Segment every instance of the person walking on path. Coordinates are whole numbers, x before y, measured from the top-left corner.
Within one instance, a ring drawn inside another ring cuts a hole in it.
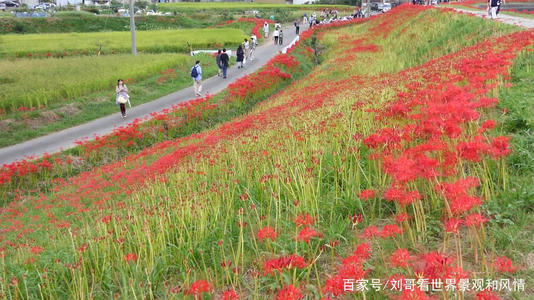
[[[242,46],[243,45],[239,45],[236,52],[237,58],[238,68],[243,68],[244,52]]]
[[[296,35],[299,35],[300,25],[299,21],[297,19],[294,24],[296,32]]]
[[[223,79],[226,79],[227,77],[227,70],[229,66],[229,57],[227,53],[225,48],[223,48],[223,51],[220,58],[223,75]]]
[[[130,99],[129,101],[130,96],[128,94],[128,89],[124,83],[122,79],[119,79],[117,83],[116,92],[116,102],[120,107],[121,114],[122,118],[126,118],[126,109],[125,105],[127,102],[131,108]]]
[[[264,37],[267,38],[269,37],[269,24],[266,22],[264,22],[263,33],[264,31]]]
[[[243,61],[244,65],[248,59],[249,61],[250,49],[250,44],[248,40],[248,39],[245,38],[243,43],[244,57],[244,63]]]
[[[278,37],[279,45],[281,45],[283,44],[283,33],[282,29],[280,29],[279,34],[279,39]]]
[[[302,21],[303,26],[307,24],[308,24],[308,19],[307,14],[304,14]]]
[[[274,44],[277,45],[278,43],[279,34],[279,30],[277,29],[275,29],[274,33],[273,31]]]
[[[257,45],[257,38],[255,34],[253,33],[251,36],[250,49],[249,56],[249,60],[252,61],[253,61],[254,57],[253,55]]]
[[[222,71],[221,56],[221,52],[223,52],[219,49],[217,54],[216,57],[216,63],[218,67],[218,72],[217,76],[222,76]]]
[[[197,60],[195,64],[196,65],[192,67],[191,72],[191,76],[193,80],[195,95],[195,96],[199,97],[201,96],[202,86],[202,81],[201,83],[202,77],[202,70],[200,65],[200,61]]]
[[[495,19],[497,16],[496,17],[496,12],[498,8],[499,3],[498,5],[499,0],[488,0],[488,13],[491,17],[491,19]]]

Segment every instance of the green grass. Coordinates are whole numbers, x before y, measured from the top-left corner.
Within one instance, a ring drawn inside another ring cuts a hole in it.
[[[351,7],[346,5],[291,5],[287,4],[265,3],[234,2],[233,2],[182,2],[178,3],[159,3],[157,8],[163,11],[184,11],[207,10],[230,10],[234,11],[253,10],[267,10],[280,9],[293,10],[308,9],[321,10],[325,8],[351,9]]]
[[[0,34],[19,33],[49,33],[72,32],[88,32],[111,31],[129,31],[129,18],[125,17],[105,16],[95,16],[86,12],[78,12],[67,11],[63,12],[57,12],[54,17],[46,18],[0,18]],[[196,13],[192,14],[178,14],[174,16],[140,16],[136,17],[136,29],[141,30],[154,30],[169,29],[192,28],[202,28],[217,24],[228,19],[229,16],[216,15],[204,13]]]
[[[486,205],[492,217],[489,229],[491,236],[495,237],[494,241],[495,247],[502,250],[513,259],[526,267],[518,277],[524,278],[526,282],[534,283],[534,270],[527,267],[534,265],[534,207],[534,106],[534,89],[532,83],[534,79],[534,54],[523,54],[516,59],[511,74],[511,82],[513,86],[501,89],[499,96],[499,107],[507,113],[497,116],[502,123],[502,134],[511,136],[513,152],[507,159],[510,187],[499,195],[489,201]],[[527,290],[534,295],[534,287],[530,286]]]
[[[2,119],[9,119],[13,122],[2,130],[6,133],[0,137],[0,147],[11,145],[84,123],[114,113],[118,113],[118,108],[115,104],[115,93],[113,87],[116,80],[108,83],[109,88],[104,89],[78,97],[73,101],[60,102],[51,105],[45,110],[26,112],[12,112],[4,115]],[[202,61],[203,71],[205,79],[218,73],[212,56],[200,54],[194,57],[186,57],[174,60],[169,67],[174,70],[159,73],[138,81],[133,82],[127,85],[130,91],[132,105],[137,106],[192,85],[189,74],[189,67],[198,59]],[[45,122],[41,116],[46,114],[57,115],[59,119],[49,123]],[[33,121],[38,124],[30,127],[28,120]]]
[[[100,32],[96,33],[67,33],[18,35],[12,34],[0,36],[0,55],[7,56],[16,56],[20,57],[37,54],[69,52],[83,52],[96,54],[101,48],[104,53],[121,52],[129,52],[131,48],[131,37],[129,32]],[[137,46],[139,51],[152,53],[171,52],[189,52],[188,41],[196,49],[212,48],[219,44],[227,46],[235,46],[241,42],[246,35],[242,31],[235,29],[184,29],[176,30],[137,31]]]
[[[40,107],[62,102],[66,99],[74,99],[88,93],[104,89],[112,89],[118,78],[138,80],[142,79],[177,65],[184,66],[191,62],[191,58],[183,54],[141,54],[136,56],[126,55],[98,56],[93,56],[41,59],[23,59],[11,61],[6,60],[0,61],[0,72],[2,76],[0,95],[0,107],[6,110],[14,110],[21,106],[26,107]]]

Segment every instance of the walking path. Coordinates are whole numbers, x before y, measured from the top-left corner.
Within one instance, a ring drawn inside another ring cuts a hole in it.
[[[532,19],[516,16],[507,15],[501,12],[495,20],[512,25],[528,28],[534,28],[534,19]],[[481,10],[478,11],[455,8],[453,8],[457,11],[474,15],[485,18],[490,19],[488,15],[487,11]]]
[[[0,165],[6,164],[29,157],[39,157],[46,153],[50,154],[76,146],[75,141],[79,141],[83,139],[92,139],[97,135],[104,135],[110,133],[116,128],[127,124],[135,119],[142,119],[149,116],[152,112],[158,112],[164,109],[169,108],[179,103],[189,101],[195,98],[193,87],[191,86],[147,103],[127,109],[127,118],[123,120],[117,107],[117,113],[57,132],[21,143],[3,148],[0,148]],[[273,45],[272,39],[265,41],[263,45],[257,47],[254,53],[254,61],[247,61],[244,69],[238,69],[236,65],[228,69],[228,75],[226,79],[216,76],[210,78],[202,82],[203,90],[203,94],[209,93],[211,95],[218,93],[224,89],[235,80],[245,75],[253,72],[257,70],[265,64],[295,38],[296,34],[293,26],[283,28],[284,34],[284,46]],[[271,35],[274,30],[271,26]],[[189,72],[185,75],[189,76]]]

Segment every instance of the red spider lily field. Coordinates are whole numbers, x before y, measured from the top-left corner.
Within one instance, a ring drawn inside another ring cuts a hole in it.
[[[318,26],[305,32],[287,54],[279,54],[261,69],[232,83],[226,91],[166,110],[91,141],[81,141],[76,149],[34,160],[4,165],[0,173],[0,299],[473,299],[532,299],[534,292],[534,175],[533,100],[534,32],[442,9],[403,5],[379,16]]]

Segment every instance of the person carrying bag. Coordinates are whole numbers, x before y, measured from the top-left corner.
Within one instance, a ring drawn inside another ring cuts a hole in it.
[[[117,83],[116,92],[116,102],[120,107],[122,118],[126,118],[126,103],[129,103],[128,104],[131,109],[130,97],[128,94],[128,89],[124,83],[122,79],[119,79]]]

